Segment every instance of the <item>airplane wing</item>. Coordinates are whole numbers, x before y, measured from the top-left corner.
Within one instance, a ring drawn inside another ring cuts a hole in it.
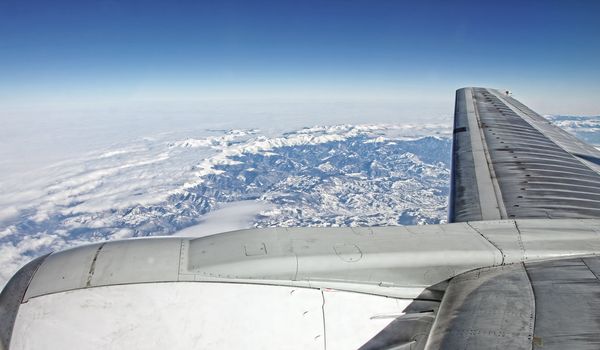
[[[600,151],[564,131],[505,93],[497,90],[482,88],[465,88],[457,91],[455,107],[451,196],[450,201],[449,222],[525,218],[596,218],[600,216]]]
[[[513,240],[522,252],[521,263],[476,270],[452,279],[446,291],[438,317],[429,339],[428,348],[457,348],[566,349],[600,349],[600,259],[594,256],[564,259],[575,252],[565,249],[563,259],[537,259],[528,253],[532,237],[526,233],[534,219],[545,219],[538,229],[541,235],[535,239],[547,249],[553,249],[551,241],[577,239],[582,232],[568,226],[556,231],[552,229],[572,219],[587,223],[600,217],[600,151],[557,127],[506,93],[498,90],[482,88],[465,88],[457,91],[455,108],[452,177],[449,222],[467,222],[504,253],[506,248],[503,230],[496,230],[497,235],[489,235],[480,229],[496,225],[493,221],[512,219],[519,236]]]
[[[600,271],[599,164],[598,151],[550,124],[516,100],[499,91],[478,87],[457,90],[449,225],[342,228],[286,228],[243,230],[202,237],[174,237],[135,239],[95,243],[39,257],[20,269],[0,294],[0,349],[194,348],[437,349],[531,349],[598,348],[600,344]]]

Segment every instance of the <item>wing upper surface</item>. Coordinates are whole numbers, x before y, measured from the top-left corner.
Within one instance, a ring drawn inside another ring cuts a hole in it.
[[[600,345],[600,304],[597,297],[600,286],[600,257],[586,257],[559,260],[514,264],[474,270],[452,279],[440,306],[437,320],[432,329],[426,349],[577,349],[598,349]]]
[[[449,222],[525,218],[600,218],[600,151],[555,126],[515,99],[496,90],[481,88],[464,88],[457,91],[456,100],[454,130],[452,181]]]

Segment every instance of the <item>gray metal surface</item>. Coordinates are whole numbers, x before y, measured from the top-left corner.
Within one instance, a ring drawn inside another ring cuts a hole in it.
[[[199,238],[176,237],[128,240],[90,245],[51,254],[40,267],[30,284],[23,300],[42,295],[76,289],[119,284],[176,281],[216,281],[286,285],[317,288],[329,288],[403,298],[419,298],[424,289],[473,269],[525,261],[540,261],[569,256],[585,256],[600,253],[600,220],[507,220],[419,226],[364,228],[287,228],[248,230],[237,231]]]
[[[520,263],[471,271],[452,279],[446,291],[428,340],[426,349],[600,349],[600,257],[585,257],[528,263]]]
[[[502,252],[502,264],[509,264],[524,261],[534,261],[547,260],[558,257],[594,254],[600,251],[600,230],[600,220],[593,219],[577,220],[565,220],[530,219],[526,220],[512,220],[490,221],[468,222],[469,226],[478,232]]]
[[[600,282],[598,278],[600,274],[600,258],[594,257],[590,258],[561,260],[556,261],[526,264],[526,268],[532,284],[536,303],[535,336],[534,349],[600,349]]]
[[[0,350],[7,350],[10,344],[14,323],[26,291],[36,271],[48,255],[44,255],[33,260],[20,269],[8,282],[0,294]]]
[[[467,100],[466,96],[471,93],[467,88],[458,90],[456,94],[454,118],[452,162],[452,176],[449,205],[449,221],[454,222],[462,222],[472,220],[481,220],[482,218],[477,180],[476,175],[472,143],[470,135],[471,131],[467,109]]]
[[[555,127],[552,123],[512,97],[492,89],[487,89],[497,97],[505,102],[513,111],[526,120],[539,131],[563,149],[579,158],[578,159],[597,172],[600,172],[600,151],[593,146],[588,144],[562,129]]]
[[[45,263],[40,266],[37,273],[32,280],[25,294],[24,301],[26,301],[32,296],[86,287],[88,278],[92,263],[101,244],[92,244],[53,253],[47,257]],[[116,271],[113,273],[120,273]]]
[[[331,288],[389,296],[412,298],[422,293],[423,289],[474,268],[499,264],[501,253],[480,234],[464,223],[449,225],[437,225],[413,227],[345,228],[264,229],[235,231],[201,238],[185,238],[175,237],[114,241],[103,245],[95,244],[52,254],[41,267],[26,293],[25,300],[47,294],[75,289],[130,283],[173,281],[217,281],[285,285],[319,288]]]
[[[458,90],[455,114],[455,129],[453,175],[449,218],[450,222],[485,220],[494,219],[493,210],[485,210],[485,202],[489,208],[491,201],[481,197],[490,198],[495,194],[501,218],[600,218],[600,175],[594,159],[600,159],[600,152],[551,124],[513,98],[503,95],[497,91],[483,88],[466,88]],[[483,148],[487,163],[478,158],[479,147],[476,142],[479,137],[484,143]],[[482,166],[488,167],[490,178],[486,180],[485,172],[477,169]]]
[[[531,349],[533,336],[535,313],[535,304],[533,292],[526,272],[522,264],[514,264],[500,267],[482,269],[468,272],[451,280],[439,310],[438,316],[432,328],[426,348],[427,349]]]

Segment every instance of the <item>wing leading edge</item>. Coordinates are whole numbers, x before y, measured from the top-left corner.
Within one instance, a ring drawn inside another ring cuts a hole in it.
[[[482,88],[465,88],[457,90],[455,111],[452,177],[449,222],[459,222],[484,220],[539,218],[600,218],[600,152],[559,128],[552,125],[545,119],[515,99],[497,90]]]

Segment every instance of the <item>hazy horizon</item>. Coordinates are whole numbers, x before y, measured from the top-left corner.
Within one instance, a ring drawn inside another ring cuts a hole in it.
[[[50,111],[68,114],[78,110],[97,111],[149,108],[156,112],[172,110],[190,112],[203,108],[206,101],[297,102],[307,104],[321,102],[386,101],[399,118],[413,117],[415,104],[436,115],[451,114],[455,90],[465,86],[481,86],[513,90],[517,97],[542,114],[600,115],[599,85],[600,71],[598,64],[600,24],[596,18],[600,5],[596,0],[567,3],[558,1],[485,3],[431,1],[417,2],[391,1],[234,1],[219,2],[185,1],[26,1],[7,0],[0,3],[0,113],[21,115]]]

